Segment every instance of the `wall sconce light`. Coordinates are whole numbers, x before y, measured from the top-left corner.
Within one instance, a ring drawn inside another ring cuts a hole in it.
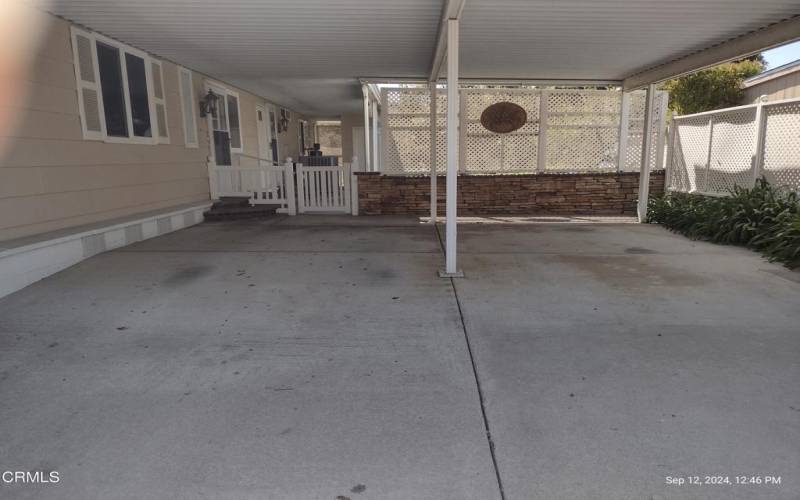
[[[209,114],[216,117],[217,109],[217,103],[220,96],[215,93],[209,89],[208,93],[199,101],[200,109],[200,116],[204,117]]]

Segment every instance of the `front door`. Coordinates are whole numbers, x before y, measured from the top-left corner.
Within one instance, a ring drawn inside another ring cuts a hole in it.
[[[216,112],[210,116],[210,126],[212,134],[214,152],[215,164],[219,166],[231,166],[231,155],[230,132],[227,116],[227,100],[223,91],[211,87],[209,88],[221,97],[217,100]]]

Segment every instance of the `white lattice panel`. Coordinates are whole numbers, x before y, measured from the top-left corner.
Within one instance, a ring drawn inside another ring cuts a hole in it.
[[[547,95],[547,107],[548,119],[546,127],[546,164],[542,170],[547,171],[577,172],[596,171],[612,171],[617,169],[616,161],[618,150],[618,143],[621,96],[620,92],[597,91],[548,90]]]
[[[641,163],[643,130],[646,99],[646,92],[643,90],[630,93],[628,137],[623,171],[639,171]],[[658,91],[654,101],[652,146],[651,151],[650,166],[653,170],[656,165],[656,156],[661,153],[657,149],[660,124],[667,118],[660,115],[669,97],[667,92]]]
[[[542,89],[461,89],[460,171],[479,174],[506,173],[616,171],[619,151],[619,136],[621,93],[617,91],[573,90],[547,90],[547,123],[540,124]],[[383,155],[382,170],[390,174],[424,175],[430,173],[429,89],[419,88],[386,88],[382,90]],[[520,105],[527,113],[527,123],[520,129],[508,134],[499,134],[486,130],[480,123],[480,115],[489,105],[505,101]],[[644,92],[632,93],[630,109],[629,139],[624,170],[639,171],[644,108]],[[446,95],[443,91],[437,94],[437,172],[444,173],[446,168]],[[667,99],[666,93],[659,92],[654,117],[652,167],[657,156],[657,140],[662,119],[660,99]],[[537,165],[539,157],[540,131],[543,127],[546,131],[545,165]]]
[[[463,171],[468,173],[533,172],[536,168],[538,145],[539,91],[518,89],[511,90],[478,89],[474,90],[463,90],[461,94],[463,121],[465,127],[461,139]],[[527,112],[527,123],[516,131],[506,134],[498,134],[485,129],[480,122],[480,116],[487,107],[498,102],[511,102],[522,107]]]
[[[748,186],[753,184],[754,177],[752,161],[755,129],[755,108],[746,108],[714,115],[710,160],[705,178],[704,192],[722,194],[730,192],[735,185]]]
[[[765,106],[764,111],[766,115],[766,129],[764,145],[762,174],[774,185],[786,186],[795,191],[800,191],[800,99],[789,102]]]
[[[672,123],[675,128],[672,158],[672,163],[669,174],[669,188],[677,191],[688,192],[705,191],[705,176],[710,134],[710,119],[707,115],[697,117],[675,118]]]
[[[668,176],[668,188],[675,191],[715,194],[727,194],[734,186],[753,187],[756,178],[763,175],[772,185],[785,186],[795,191],[800,191],[800,99],[762,103],[763,142],[760,151],[755,150],[756,144],[758,105],[751,105],[673,118],[674,134]],[[759,172],[753,170],[761,159]]]
[[[427,88],[384,88],[382,92],[382,105],[381,114],[383,139],[382,144],[382,170],[389,174],[430,174],[430,94]],[[436,139],[437,163],[437,172],[444,173],[446,169],[446,94],[441,91],[437,93],[437,135]]]

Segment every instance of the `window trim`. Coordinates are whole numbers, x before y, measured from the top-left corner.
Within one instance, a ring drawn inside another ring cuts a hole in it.
[[[225,99],[226,105],[226,110],[228,110],[227,100],[227,96],[230,95],[236,98],[237,108],[237,114],[239,122],[239,140],[240,148],[235,148],[231,147],[231,153],[238,153],[240,154],[244,152],[244,137],[242,133],[243,123],[241,111],[242,108],[240,95],[237,91],[233,90],[227,85],[211,79],[206,79],[206,86]],[[227,129],[230,134],[230,115],[228,111],[228,114],[225,118],[228,124]],[[209,127],[211,123],[209,120]]]
[[[74,70],[76,75],[79,109],[83,139],[101,141],[108,143],[127,144],[143,144],[154,145],[160,143],[158,131],[152,70],[152,62],[161,65],[161,61],[151,57],[145,52],[103,35],[71,26],[71,32]],[[98,42],[118,50],[120,55],[120,66],[123,88],[123,94],[128,132],[128,137],[109,136],[106,127],[102,85],[100,79],[100,69],[97,54],[97,46]],[[127,69],[126,54],[130,54],[143,60],[145,69],[145,76],[148,99],[148,105],[151,127],[151,137],[143,137],[134,135],[129,83]],[[99,105],[101,129],[99,133],[86,130],[86,119],[82,93],[81,89],[88,85],[81,80],[76,37],[79,35],[85,37],[90,41]],[[166,97],[166,91],[163,87],[163,65],[162,68],[162,89],[164,89],[165,122],[167,118]]]
[[[150,58],[150,67],[151,73],[153,65],[157,65],[159,68],[160,84],[162,93],[162,97],[160,98],[155,95],[155,86],[154,75],[152,75],[153,83],[153,100],[151,108],[155,109],[156,113],[151,121],[151,122],[155,121],[155,127],[151,127],[155,130],[156,141],[160,144],[170,144],[171,139],[169,131],[169,124],[167,104],[166,100],[167,92],[164,83],[164,67],[161,60]],[[162,105],[164,110],[164,115],[165,137],[162,137],[158,122],[157,107],[158,103]]]
[[[231,147],[231,153],[244,153],[244,146],[242,130],[243,122],[241,112],[241,100],[238,92],[232,90],[224,86],[226,93],[226,109],[228,113],[226,117],[228,125],[228,130],[230,134],[230,104],[227,98],[228,95],[235,97],[236,101],[238,125],[239,147],[237,148]]]
[[[184,146],[187,148],[199,148],[198,123],[198,117],[195,111],[195,94],[193,72],[189,69],[181,66],[177,66],[179,92],[182,114],[182,124],[184,135]],[[183,75],[188,75],[189,81],[189,110],[185,109],[185,105],[186,99],[183,91],[182,78]],[[189,130],[187,128],[186,117],[187,111],[192,117],[192,122],[194,126],[194,142],[187,141],[188,134]]]

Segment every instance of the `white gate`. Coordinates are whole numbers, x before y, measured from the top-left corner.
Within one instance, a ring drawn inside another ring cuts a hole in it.
[[[347,164],[339,166],[305,166],[298,164],[296,169],[298,212],[351,213],[351,167]]]

